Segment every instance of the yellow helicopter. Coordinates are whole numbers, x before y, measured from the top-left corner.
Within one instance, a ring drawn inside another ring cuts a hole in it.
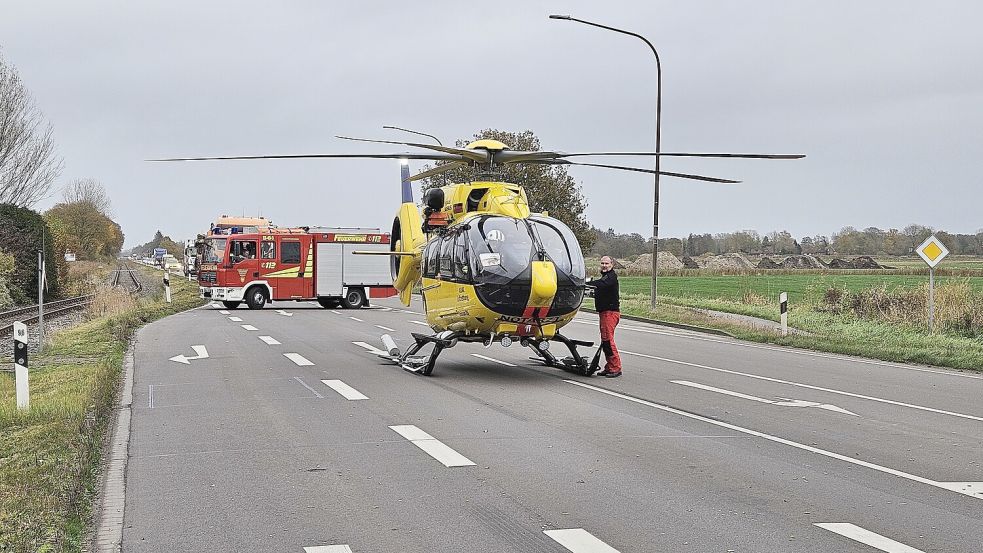
[[[485,139],[475,141],[462,148],[417,143],[337,137],[348,140],[399,145],[431,150],[427,153],[375,154],[311,154],[162,159],[158,161],[324,158],[384,158],[401,160],[402,202],[392,225],[391,252],[353,252],[364,255],[390,255],[394,285],[402,302],[409,307],[413,292],[419,290],[432,334],[412,333],[414,343],[403,353],[390,335],[381,336],[386,351],[378,353],[411,372],[430,376],[441,352],[461,342],[510,345],[515,341],[535,351],[536,359],[552,367],[591,376],[597,369],[597,362],[591,363],[577,351],[578,346],[590,347],[594,343],[570,339],[559,331],[577,315],[585,293],[586,269],[580,245],[569,227],[546,213],[532,213],[523,187],[502,181],[495,169],[511,164],[578,165],[648,173],[655,170],[615,165],[575,162],[566,158],[582,156],[655,156],[650,152],[567,153],[544,151],[512,151],[501,141]],[[476,175],[471,181],[426,190],[421,207],[414,202],[411,182],[466,166],[473,166]],[[730,157],[772,159],[798,159],[803,155],[658,153],[665,157]],[[735,183],[739,181],[697,175],[659,171],[661,175],[712,182]],[[410,177],[409,159],[445,162]],[[551,342],[563,343],[571,355],[557,358],[550,350]],[[433,346],[428,354],[419,355],[428,344]]]

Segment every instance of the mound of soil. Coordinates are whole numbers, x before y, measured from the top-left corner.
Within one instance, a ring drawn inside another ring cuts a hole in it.
[[[875,260],[868,256],[859,256],[853,260],[854,268],[859,269],[883,269],[884,267],[877,263]]]
[[[701,268],[698,262],[692,258],[688,256],[683,256],[680,260],[684,267],[688,269],[697,269]]]
[[[807,255],[793,255],[785,258],[780,265],[782,268],[791,269],[821,269],[824,267],[815,257]]]
[[[778,269],[783,267],[772,260],[768,257],[763,257],[756,267],[759,269]]]
[[[709,258],[704,268],[711,269],[728,269],[732,270],[751,269],[756,267],[743,255],[738,253],[726,253]]]
[[[830,269],[853,269],[852,262],[837,258],[833,258],[827,265]]]
[[[652,254],[642,254],[633,262],[624,267],[631,272],[640,273],[651,274]],[[683,263],[670,252],[660,251],[658,259],[658,266],[659,270],[665,270],[680,269],[684,267]]]

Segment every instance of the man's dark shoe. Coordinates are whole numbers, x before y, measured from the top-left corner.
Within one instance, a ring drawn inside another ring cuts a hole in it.
[[[620,371],[616,372],[611,372],[603,373],[603,377],[604,376],[608,378],[620,377],[622,373]]]
[[[607,370],[603,370],[597,373],[596,372],[597,376],[606,376],[610,374],[611,374],[611,372]]]

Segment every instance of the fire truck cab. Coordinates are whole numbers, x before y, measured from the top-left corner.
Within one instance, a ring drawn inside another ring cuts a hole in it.
[[[208,233],[201,242],[198,277],[201,298],[222,301],[227,308],[234,309],[244,301],[250,309],[260,309],[269,301],[316,301],[323,307],[359,308],[368,304],[368,298],[389,297],[395,295],[388,256],[370,255],[352,255],[352,251],[390,251],[390,235],[377,229],[317,228],[287,228],[265,227],[254,233]]]

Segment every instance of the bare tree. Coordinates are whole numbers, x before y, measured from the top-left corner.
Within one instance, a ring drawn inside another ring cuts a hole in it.
[[[63,188],[63,201],[67,204],[88,204],[97,211],[108,217],[111,217],[111,201],[103,185],[98,180],[91,178],[81,178],[73,180]]]
[[[0,56],[0,203],[9,203],[22,207],[29,207],[47,195],[53,182],[60,174],[63,164],[61,158],[56,155],[50,125],[45,124],[41,113],[37,108],[15,69]]]

